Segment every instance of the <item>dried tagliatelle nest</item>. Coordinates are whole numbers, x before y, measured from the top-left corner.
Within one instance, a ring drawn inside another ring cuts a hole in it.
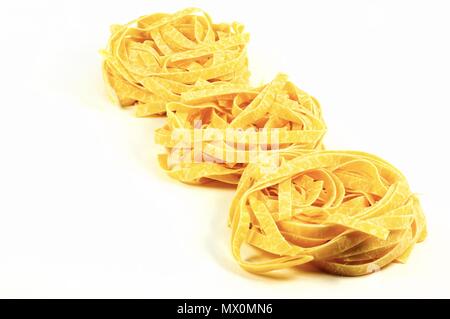
[[[247,83],[249,74],[247,64],[246,45],[249,39],[248,34],[243,32],[244,28],[240,23],[223,23],[217,24],[213,23],[209,15],[200,9],[189,8],[173,14],[167,14],[161,13],[143,16],[124,25],[114,25],[110,28],[112,32],[107,49],[102,51],[104,57],[103,70],[105,79],[112,89],[112,96],[123,106],[135,105],[137,116],[144,116],[165,113],[165,103],[180,101],[181,94],[188,91],[198,83]]]
[[[261,164],[252,164],[247,167],[242,177],[230,211],[230,221],[232,228],[232,247],[233,255],[243,268],[252,272],[264,272],[311,263],[331,273],[349,276],[356,276],[368,274],[378,270],[394,261],[405,262],[415,243],[422,241],[426,236],[426,223],[417,197],[411,192],[404,176],[388,162],[375,156],[361,152],[345,151],[316,151],[285,157],[277,169]],[[241,257],[241,247],[245,242],[257,248],[258,254],[247,260]]]
[[[268,84],[258,88],[253,88],[247,85],[218,82],[207,85],[201,83],[192,90],[182,93],[178,102],[167,103],[167,124],[155,133],[157,143],[165,146],[169,152],[159,157],[161,166],[173,177],[187,183],[201,183],[212,179],[233,184],[237,184],[244,168],[248,163],[264,161],[275,154],[281,156],[294,150],[298,151],[322,148],[322,139],[326,130],[319,104],[314,98],[298,88],[283,74],[279,74]]]

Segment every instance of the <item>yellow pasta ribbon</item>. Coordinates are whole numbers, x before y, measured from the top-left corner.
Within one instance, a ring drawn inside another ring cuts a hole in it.
[[[111,87],[110,96],[118,103],[123,106],[135,105],[136,115],[145,116],[165,113],[165,103],[180,101],[182,93],[187,92],[194,86],[200,87],[205,84],[213,83],[247,83],[249,75],[246,48],[250,36],[244,32],[244,26],[235,22],[230,24],[222,23],[218,24],[213,23],[209,15],[200,9],[188,8],[173,14],[161,13],[143,16],[124,25],[112,25],[111,30],[111,36],[106,50],[101,51],[104,58],[103,67],[103,72],[106,83]]]
[[[282,160],[280,165],[275,168],[262,164],[249,164],[243,173],[231,207],[229,221],[232,228],[232,251],[235,258],[242,267],[248,271],[258,273],[311,263],[328,272],[346,276],[356,276],[370,274],[395,261],[404,263],[415,244],[426,238],[426,222],[418,198],[411,192],[404,176],[394,167],[383,159],[363,152],[347,151],[322,151],[292,152]],[[247,260],[241,256],[241,247],[245,242],[257,248],[257,256]]]
[[[162,167],[173,177],[187,183],[200,183],[212,180],[233,184],[237,184],[244,168],[248,163],[265,161],[277,154],[280,158],[285,154],[294,151],[317,149],[323,149],[322,140],[326,130],[319,103],[314,98],[298,88],[290,82],[285,74],[278,74],[270,84],[255,88],[243,84],[223,83],[211,83],[205,86],[201,85],[181,94],[181,101],[166,103],[167,124],[155,132],[155,141],[167,148],[168,153],[160,156],[159,160]]]

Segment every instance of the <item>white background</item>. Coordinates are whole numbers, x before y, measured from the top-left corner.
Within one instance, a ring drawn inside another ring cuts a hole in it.
[[[267,297],[305,298],[324,297],[450,297],[450,230],[448,152],[450,93],[449,1],[443,1],[210,1],[154,1],[150,0],[56,1],[1,1],[0,88],[1,96],[0,137],[0,297]],[[241,21],[252,35],[249,51],[252,80],[256,84],[271,80],[278,70],[286,72],[296,84],[320,100],[329,129],[326,141],[327,148],[364,150],[385,157],[405,173],[414,191],[420,194],[429,225],[429,238],[422,244],[417,244],[407,265],[396,264],[370,276],[355,278],[344,278],[319,273],[294,270],[262,277],[247,273],[238,267],[230,253],[230,233],[226,221],[233,190],[188,186],[167,177],[158,167],[155,155],[162,150],[153,143],[153,132],[165,119],[139,119],[108,101],[101,75],[99,50],[107,43],[110,23],[123,23],[141,15],[162,11],[173,12],[188,6],[198,6],[209,12],[216,21]]]

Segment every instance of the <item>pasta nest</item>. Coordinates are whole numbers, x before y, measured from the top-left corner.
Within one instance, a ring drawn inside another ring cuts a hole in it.
[[[283,74],[278,74],[273,81],[266,85],[256,88],[245,85],[226,83],[214,83],[182,93],[180,102],[171,102],[167,104],[167,124],[155,132],[156,143],[166,146],[168,152],[159,156],[160,165],[173,177],[187,183],[200,183],[210,180],[215,180],[236,185],[246,165],[253,162],[263,162],[276,156],[281,157],[288,152],[323,148],[322,141],[326,128],[319,103],[314,98],[297,87]]]
[[[107,49],[102,51],[104,57],[103,72],[105,80],[112,89],[110,94],[116,102],[123,106],[135,105],[137,116],[145,116],[164,113],[166,101],[179,101],[182,93],[188,91],[198,82],[204,83],[215,82],[247,83],[249,75],[246,48],[250,36],[245,32],[243,25],[235,22],[230,24],[222,23],[216,25],[204,11],[194,8],[188,8],[173,14],[165,14],[161,13],[143,16],[124,25],[113,25]]]
[[[318,151],[306,153],[295,154],[285,157],[276,169],[269,169],[262,164],[250,164],[243,174],[230,210],[230,224],[232,228],[232,253],[241,266],[251,272],[264,272],[311,263],[328,272],[348,276],[356,276],[368,274],[378,270],[394,261],[405,262],[415,243],[422,241],[426,236],[426,223],[418,198],[410,191],[407,181],[399,171],[386,161],[375,156],[361,152],[349,151]],[[241,247],[245,242],[256,248],[257,255],[250,259],[241,257]]]

